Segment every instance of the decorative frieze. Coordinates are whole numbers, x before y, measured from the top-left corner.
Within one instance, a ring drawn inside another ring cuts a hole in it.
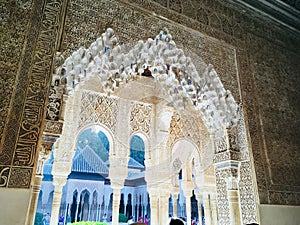
[[[241,156],[240,152],[235,152],[237,151],[228,150],[230,151],[225,151],[218,153],[217,152],[214,156],[214,162],[215,164],[223,162],[232,160],[239,161]]]

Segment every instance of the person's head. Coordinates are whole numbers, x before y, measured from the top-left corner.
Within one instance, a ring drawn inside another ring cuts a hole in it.
[[[184,225],[184,223],[181,219],[175,218],[171,218],[169,225]]]

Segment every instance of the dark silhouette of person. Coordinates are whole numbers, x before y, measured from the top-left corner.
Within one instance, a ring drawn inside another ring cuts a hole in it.
[[[171,218],[169,225],[184,225],[184,222],[180,219],[176,219],[178,218],[174,219],[176,218]]]

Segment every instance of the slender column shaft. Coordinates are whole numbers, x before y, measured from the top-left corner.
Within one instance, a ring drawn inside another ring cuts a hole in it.
[[[126,211],[127,205],[128,204],[124,202],[124,215],[126,215],[127,211],[126,213],[127,209]]]
[[[203,196],[204,213],[205,221],[205,225],[212,225],[211,212],[210,202],[209,199],[208,194],[205,193]]]
[[[79,205],[81,203],[77,202],[76,207],[75,218],[75,222],[77,222],[78,215]]]
[[[118,225],[119,212],[120,198],[120,189],[116,188],[115,187],[113,194],[113,204],[112,221],[112,225]]]
[[[213,225],[218,225],[217,210],[216,200],[216,196],[214,194],[212,195],[211,196],[211,205],[212,215]]]
[[[157,195],[153,194],[150,194],[150,198],[151,212],[151,223],[152,225],[156,225],[159,224],[158,219],[158,211],[159,213],[158,204],[158,199]]]
[[[168,218],[168,209],[169,204],[168,200],[169,198],[165,196],[160,196],[159,201],[159,224],[167,224]]]
[[[34,181],[34,183],[32,191],[31,200],[27,217],[26,225],[33,225],[34,223],[36,211],[40,189],[42,180],[42,175],[36,175]]]
[[[203,217],[202,213],[202,209],[201,200],[198,200],[198,215],[199,225],[202,225],[202,217]]]
[[[65,224],[68,214],[69,203],[66,203],[66,206],[64,216],[64,222]]]
[[[173,216],[176,217],[177,217],[177,213],[178,209],[177,208],[177,204],[178,194],[172,194],[172,198],[173,208]]]
[[[238,190],[228,190],[227,192],[229,205],[230,221],[230,225],[239,225],[241,224],[240,217],[240,212],[239,201]]]
[[[88,209],[88,221],[90,221],[92,209],[92,204],[87,205],[89,206]]]
[[[61,200],[62,194],[62,186],[60,185],[56,186],[54,191],[52,207],[51,218],[50,224],[53,225],[57,225],[59,220],[59,213]]]
[[[191,196],[187,196],[186,199],[186,211],[187,225],[191,225]]]

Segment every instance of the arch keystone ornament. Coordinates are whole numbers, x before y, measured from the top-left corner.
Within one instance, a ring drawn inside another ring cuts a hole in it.
[[[218,211],[227,214],[228,219],[220,220],[220,224],[239,224],[240,218],[230,220],[232,209],[237,207],[240,211],[239,191],[240,145],[237,134],[237,127],[241,120],[240,106],[235,101],[230,91],[226,90],[213,66],[209,64],[202,63],[201,71],[194,65],[191,58],[186,56],[183,50],[177,47],[167,29],[160,32],[154,39],[140,40],[134,45],[120,44],[113,29],[109,28],[88,48],[81,47],[64,61],[57,64],[56,73],[53,77],[52,87],[58,94],[51,93],[51,100],[48,105],[49,117],[55,123],[64,124],[60,128],[61,135],[55,133],[55,137],[59,136],[57,143],[58,147],[54,153],[55,158],[53,168],[54,179],[59,179],[62,183],[57,183],[55,189],[56,202],[53,206],[57,215],[53,216],[52,225],[54,225],[58,217],[59,197],[67,175],[71,170],[71,160],[74,154],[76,132],[88,125],[86,121],[81,120],[82,99],[89,96],[93,99],[104,100],[111,98],[114,105],[113,114],[117,114],[112,126],[109,128],[113,134],[112,139],[122,137],[110,155],[111,164],[110,175],[114,190],[114,201],[113,225],[117,225],[117,208],[120,197],[120,190],[127,173],[125,168],[120,174],[119,167],[120,161],[123,166],[127,165],[128,157],[125,153],[130,135],[141,132],[149,136],[150,147],[164,151],[165,155],[156,162],[149,154],[146,163],[148,190],[150,196],[151,212],[151,218],[152,222],[167,221],[165,215],[159,214],[156,208],[161,205],[167,210],[166,204],[172,190],[176,196],[178,190],[172,189],[172,173],[167,155],[169,149],[168,142],[170,123],[166,124],[162,123],[158,124],[162,129],[154,131],[150,125],[152,118],[150,114],[155,111],[150,104],[143,110],[148,119],[141,122],[136,126],[136,121],[132,119],[131,130],[124,134],[118,128],[119,124],[115,120],[121,118],[119,108],[126,108],[126,115],[136,118],[135,114],[127,108],[129,102],[121,97],[106,97],[117,93],[117,89],[126,87],[128,82],[134,82],[143,77],[153,80],[156,86],[160,87],[164,94],[164,105],[158,105],[168,108],[161,117],[171,121],[172,115],[179,112],[191,111],[199,116],[210,136],[214,145],[213,149],[217,188],[217,194],[228,191],[222,211],[217,202]],[[200,150],[195,148],[195,161],[186,158],[190,167],[187,171],[189,179],[183,185],[188,191],[184,194],[190,198],[192,191],[192,169],[195,162],[201,165]],[[162,133],[166,142],[159,143],[155,138],[151,137]],[[223,183],[235,180],[236,189],[231,189]],[[88,89],[89,82],[92,82],[97,91]],[[93,123],[102,123],[97,116]],[[209,197],[208,191],[204,196],[207,201]],[[167,191],[159,193],[162,186]],[[219,175],[223,173],[227,174],[221,179]],[[140,108],[137,103],[132,109]],[[214,223],[218,219],[214,216]],[[63,59],[62,53],[58,55]],[[96,99],[94,93],[99,95]],[[102,93],[100,97],[99,93],[104,92],[107,96]],[[175,144],[179,140],[173,140]],[[117,154],[123,151],[123,155]],[[110,108],[110,103],[106,106]],[[176,165],[175,160],[172,165]],[[217,196],[217,201],[221,200]]]

